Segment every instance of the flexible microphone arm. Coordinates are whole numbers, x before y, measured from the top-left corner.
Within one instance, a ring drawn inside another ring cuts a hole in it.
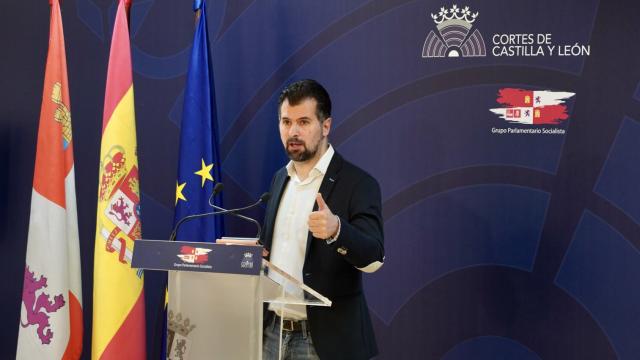
[[[233,212],[228,213],[228,214],[239,218],[250,222],[256,225],[256,226],[258,230],[256,237],[257,238],[259,238],[261,231],[261,227],[260,223],[256,220],[247,216]],[[224,211],[227,210],[213,204],[210,204],[214,209]]]
[[[177,232],[181,224],[192,219],[198,218],[206,216],[218,215],[214,213],[205,213],[201,214],[195,214],[184,217],[177,222],[169,238],[169,241],[175,241],[176,235],[177,237]],[[217,182],[213,189],[212,193],[210,197],[209,202],[211,202],[211,199],[223,189],[223,185]]]
[[[223,187],[221,183],[217,183],[213,191],[209,201],[210,205],[217,209],[221,209],[220,211],[216,211],[198,214],[189,215],[181,219],[176,225],[170,236],[169,241],[175,241],[179,227],[184,223],[191,220],[204,217],[211,216],[230,214],[255,221],[255,220],[236,213],[237,212],[247,210],[256,206],[263,202],[267,202],[271,194],[267,193],[262,194],[259,200],[252,204],[244,207],[233,209],[228,209],[230,210],[220,208],[212,204],[212,199],[217,193],[221,191]],[[260,235],[261,229],[260,224],[255,222],[259,229],[258,236]]]
[[[218,211],[203,213],[190,215],[183,218],[177,223],[175,227],[170,236],[169,241],[175,241],[179,227],[184,223],[190,221],[194,219],[210,216],[221,215],[229,213],[231,213],[237,209],[231,209],[233,210]]]
[[[241,211],[258,205],[263,202],[266,203],[270,197],[270,193],[265,192],[261,195],[260,199],[256,203],[249,206],[245,208],[232,210],[229,214],[242,219],[250,222],[254,224],[258,229],[257,233],[256,238],[259,238],[261,233],[262,228],[260,224],[257,220],[241,214],[236,213],[236,211]],[[226,211],[226,209],[218,206],[213,203],[213,199],[216,193],[216,190],[220,191],[224,188],[222,183],[217,183],[212,194],[209,199],[209,205],[215,209],[222,211]]]

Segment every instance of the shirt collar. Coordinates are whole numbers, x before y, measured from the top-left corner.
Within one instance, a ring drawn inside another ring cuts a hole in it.
[[[324,176],[327,171],[329,165],[335,152],[331,144],[330,143],[327,150],[315,165],[313,169],[310,172],[310,178],[315,176],[320,175]],[[293,161],[289,161],[289,162],[286,166],[287,171],[288,175],[292,178],[297,175],[295,169]]]

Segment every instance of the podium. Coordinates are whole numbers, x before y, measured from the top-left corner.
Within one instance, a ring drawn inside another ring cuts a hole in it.
[[[331,301],[262,258],[262,246],[155,240],[139,240],[134,241],[132,267],[147,270],[168,271],[168,284],[167,359],[227,359],[258,360],[262,358],[263,303],[271,303],[278,307],[288,305],[331,306]],[[268,274],[276,272],[280,282],[274,281]],[[301,291],[305,296],[299,297]]]

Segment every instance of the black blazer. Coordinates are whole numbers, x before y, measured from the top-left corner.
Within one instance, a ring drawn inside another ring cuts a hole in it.
[[[305,284],[332,300],[332,307],[307,307],[307,312],[311,335],[316,351],[321,359],[368,359],[377,354],[377,347],[368,309],[362,289],[362,271],[357,270],[376,261],[382,262],[384,257],[383,232],[380,189],[376,180],[366,172],[345,160],[336,152],[333,156],[319,190],[332,212],[341,218],[341,227],[338,240],[329,245],[323,240],[315,239],[309,232],[302,277]],[[272,196],[267,206],[261,240],[266,249],[270,251],[276,216],[283,192],[289,178],[285,167],[274,174],[270,190]],[[271,319],[266,317],[264,322],[268,324]],[[317,211],[317,203],[313,209]]]

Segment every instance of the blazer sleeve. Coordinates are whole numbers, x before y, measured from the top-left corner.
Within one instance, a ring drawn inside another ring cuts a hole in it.
[[[375,179],[369,176],[363,176],[353,189],[348,206],[347,218],[340,217],[340,233],[337,240],[332,244],[338,253],[343,256],[345,260],[361,270],[368,272],[376,271],[381,265],[384,259],[384,242],[383,223],[381,211],[381,194],[379,185]]]

